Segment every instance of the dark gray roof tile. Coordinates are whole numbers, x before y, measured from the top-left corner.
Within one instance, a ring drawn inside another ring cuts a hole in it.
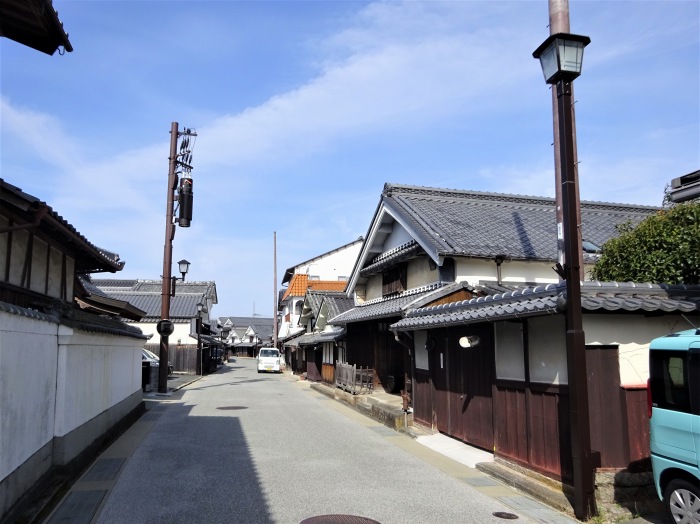
[[[403,331],[499,320],[544,314],[558,314],[557,301],[560,295],[566,297],[566,288],[565,283],[540,286],[453,303],[407,310],[404,318],[390,327],[394,330]],[[581,294],[582,308],[586,311],[634,311],[680,313],[697,313],[700,309],[700,285],[679,285],[594,282],[582,283]]]
[[[382,202],[412,228],[422,245],[432,251],[431,255],[465,255],[491,258],[497,255],[504,255],[509,259],[557,260],[555,203],[553,198],[536,197],[390,184],[386,184],[382,196]],[[599,246],[609,239],[617,235],[616,226],[626,222],[636,223],[660,209],[656,207],[581,201],[582,232],[585,239]],[[365,270],[375,263],[365,261]]]

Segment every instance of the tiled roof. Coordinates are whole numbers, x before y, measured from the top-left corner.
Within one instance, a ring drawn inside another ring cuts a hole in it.
[[[0,177],[0,209],[7,209],[11,211],[26,224],[36,223],[45,234],[70,246],[75,258],[75,268],[77,273],[115,272],[124,268],[124,261],[119,261],[119,255],[110,251],[98,247],[90,242],[69,223],[44,202],[33,196],[24,192],[19,188],[8,183]]]
[[[308,275],[304,274],[295,274],[292,278],[288,287],[281,300],[286,300],[290,296],[304,296],[306,293],[308,286],[307,287],[308,279]]]
[[[324,302],[328,310],[328,318],[332,318],[353,308],[355,304],[353,298],[347,296],[344,294],[332,294],[326,295]]]
[[[308,289],[316,291],[336,291],[341,292],[345,290],[348,281],[335,281],[313,280],[308,280]]]
[[[328,324],[341,325],[374,319],[403,316],[403,311],[412,303],[431,293],[443,286],[443,283],[436,283],[431,285],[413,289],[402,294],[385,298],[372,300],[357,306],[328,320]]]
[[[331,330],[329,331],[317,332],[304,334],[296,340],[296,345],[301,346],[312,346],[326,342],[332,342],[341,339],[345,334],[345,328]]]
[[[115,299],[128,302],[137,308],[146,312],[142,322],[152,322],[161,318],[161,310],[162,298],[161,294],[134,292],[110,292],[109,296]],[[178,294],[170,298],[170,319],[174,322],[188,322],[197,316],[197,304],[203,302],[204,298],[202,294]]]
[[[344,291],[347,284],[346,281],[309,280],[308,275],[304,274],[295,274],[282,298],[284,300],[291,296],[296,296],[301,297],[305,295],[308,290],[319,291]]]
[[[91,282],[89,275],[79,275],[78,282],[82,288],[83,292],[76,296],[76,301],[81,308],[95,312],[98,314],[108,314],[122,317],[126,319],[138,321],[142,319],[146,313],[146,311],[139,309],[129,302],[117,299],[104,292],[97,286]]]
[[[274,319],[270,317],[265,317],[253,316],[251,317],[219,317],[217,321],[223,325],[230,321],[233,331],[240,336],[243,336],[248,328],[252,328],[259,337],[265,339],[273,336],[274,330]]]
[[[558,303],[566,294],[566,284],[562,283],[534,287],[453,303],[415,309],[406,312],[406,317],[390,327],[399,331],[436,328],[480,322],[559,313]],[[587,281],[582,283],[581,294],[582,308],[586,311],[612,311],[686,313],[692,313],[700,310],[700,285],[685,286],[681,285],[647,284]]]
[[[440,255],[462,255],[492,258],[497,255],[504,255],[510,259],[553,261],[557,259],[557,238],[554,199],[549,198],[401,185],[386,184],[382,194],[382,203],[411,228],[416,238],[435,260]],[[617,236],[616,225],[628,222],[636,224],[659,209],[655,207],[609,203],[581,201],[582,238],[600,246],[612,237]]]
[[[28,2],[24,0],[5,0],[0,3],[0,19],[2,23],[2,36],[9,38],[19,43],[52,56],[62,46],[65,51],[72,52],[73,48],[57,12],[53,7],[51,1],[35,2]]]
[[[128,279],[112,279],[92,278],[92,282],[104,292],[110,295],[117,293],[129,291],[140,293],[153,293],[160,296],[162,292],[162,280]],[[185,294],[189,293],[203,295],[211,299],[213,304],[218,304],[218,298],[216,292],[216,285],[214,281],[178,281],[175,288],[177,294]]]
[[[306,315],[308,310],[314,317],[318,317],[319,311],[322,303],[326,294],[325,292],[315,291],[308,290],[306,294],[304,302],[303,315]]]
[[[414,240],[410,240],[404,244],[379,255],[373,259],[370,264],[366,266],[361,270],[360,275],[364,277],[380,273],[385,269],[412,257],[417,253],[421,251],[420,245]]]

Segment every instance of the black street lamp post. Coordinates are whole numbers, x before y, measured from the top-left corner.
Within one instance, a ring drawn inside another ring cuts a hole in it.
[[[566,299],[565,303],[567,364],[569,391],[571,439],[573,467],[574,507],[576,517],[583,520],[597,514],[594,478],[597,454],[591,451],[589,410],[584,331],[582,323],[581,290],[582,270],[580,266],[581,247],[578,243],[577,211],[578,206],[577,175],[574,157],[574,139],[572,115],[571,82],[580,75],[584,47],[590,43],[590,37],[559,32],[547,38],[532,55],[540,60],[546,83],[556,85],[560,152],[565,266],[558,268],[566,282]]]

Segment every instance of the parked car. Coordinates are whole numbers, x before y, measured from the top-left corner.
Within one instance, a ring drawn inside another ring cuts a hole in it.
[[[258,373],[265,371],[272,371],[277,373],[281,373],[281,361],[280,352],[275,348],[260,348],[257,360],[257,367]]]
[[[700,329],[693,329],[654,339],[650,344],[648,396],[649,402],[651,459],[656,490],[664,505],[671,522],[700,524]]]
[[[160,362],[160,358],[154,353],[142,347],[142,361],[146,361],[150,362],[151,367],[159,367]],[[168,362],[168,376],[173,375],[173,367],[171,363],[172,362]]]

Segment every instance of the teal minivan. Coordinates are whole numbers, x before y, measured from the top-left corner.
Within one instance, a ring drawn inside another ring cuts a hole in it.
[[[656,489],[672,522],[679,523],[700,524],[700,468],[698,462],[700,455],[700,329],[691,329],[655,339],[650,343],[648,396],[649,402],[651,458]]]

